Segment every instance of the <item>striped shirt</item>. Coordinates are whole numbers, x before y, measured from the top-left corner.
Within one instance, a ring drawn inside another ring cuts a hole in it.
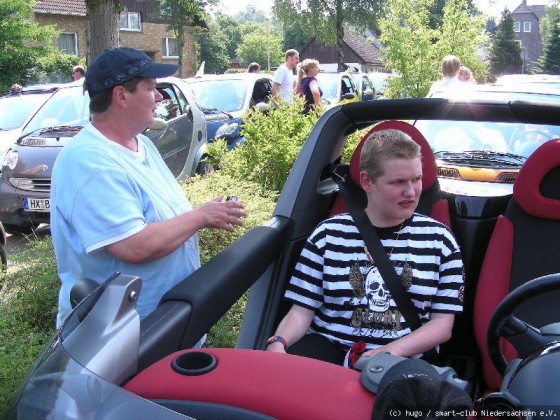
[[[332,217],[320,223],[306,242],[285,295],[286,299],[298,305],[316,311],[309,331],[320,333],[347,349],[357,341],[365,341],[368,349],[379,347],[410,333],[410,329],[397,307],[371,259],[364,242],[350,215],[346,213]],[[428,217],[416,213],[400,225],[387,228],[376,228],[377,233],[420,317],[423,324],[430,319],[430,313],[460,313],[462,309],[463,285],[463,266],[459,248],[454,237],[446,226]]]

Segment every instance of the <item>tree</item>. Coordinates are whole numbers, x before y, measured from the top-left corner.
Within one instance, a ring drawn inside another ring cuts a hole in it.
[[[224,15],[218,15],[216,21],[225,36],[226,47],[229,58],[236,58],[236,48],[240,45],[242,37],[241,28],[239,21],[234,18],[230,16]]]
[[[0,48],[0,92],[5,92],[14,83],[26,84],[32,79],[31,71],[36,65],[38,59],[52,54],[54,50],[53,41],[58,34],[53,26],[39,26],[35,23],[30,21],[34,1],[28,0],[1,0],[0,5],[0,44],[3,48]]]
[[[472,16],[467,0],[449,0],[442,11],[443,15],[440,26],[434,29],[430,26],[433,21],[433,8],[434,0],[387,0],[384,16],[379,22],[381,30],[381,42],[385,45],[384,56],[388,70],[392,70],[397,75],[388,79],[389,87],[383,92],[390,97],[398,97],[402,95],[409,97],[421,97],[426,95],[432,83],[440,78],[440,65],[442,57],[449,54],[455,54],[481,78],[485,72],[484,65],[477,56],[475,51],[485,42],[484,31],[484,22],[481,16]]]
[[[519,43],[516,39],[515,33],[513,27],[513,19],[507,7],[502,14],[502,19],[495,33],[493,38],[489,56],[490,64],[490,71],[492,75],[496,77],[505,74],[510,74],[521,73],[523,69],[523,62],[521,54],[521,48]]]
[[[280,63],[283,59],[282,43],[280,38],[271,34],[267,37],[266,35],[255,33],[249,33],[243,37],[242,41],[237,50],[237,56],[245,66],[253,62],[257,62],[264,68],[268,68],[268,64],[269,52],[270,54],[270,63]]]
[[[177,41],[178,57],[179,70],[178,77],[183,77],[182,69],[183,59],[183,52],[185,44],[186,27],[200,27],[204,25],[204,21],[207,19],[205,9],[207,7],[218,3],[218,0],[160,0],[160,12],[158,15],[160,18],[169,22],[168,29],[173,30]]]
[[[344,71],[344,26],[349,25],[361,30],[370,26],[374,26],[383,0],[308,0],[304,3],[300,0],[275,0],[273,9],[277,17],[282,21],[285,26],[296,23],[305,22],[307,28],[316,35],[318,40],[327,45],[337,45],[337,59],[339,71]]]
[[[107,48],[115,48],[119,46],[119,18],[120,6],[117,0],[85,0],[88,19],[86,29],[88,36],[87,62],[90,63]]]
[[[550,33],[545,43],[544,49],[544,53],[540,60],[539,59],[538,67],[541,72],[547,74],[560,74],[560,11],[557,10],[552,16],[550,22]]]
[[[199,44],[199,49],[200,61],[205,63],[205,73],[223,73],[228,68],[230,61],[227,51],[227,38],[217,22],[215,21],[209,21],[208,24],[209,31],[198,34]]]

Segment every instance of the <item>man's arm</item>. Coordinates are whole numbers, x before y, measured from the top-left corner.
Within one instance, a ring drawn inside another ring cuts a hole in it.
[[[232,201],[222,202],[222,197],[218,197],[204,205],[165,221],[149,223],[139,232],[123,240],[107,246],[107,251],[116,258],[125,262],[138,264],[154,260],[165,256],[176,250],[189,238],[202,228],[220,228],[230,231],[234,230],[234,225],[242,225],[242,218],[247,215],[243,209],[244,205],[239,202]]]
[[[426,352],[447,341],[451,338],[452,329],[455,315],[446,313],[433,313],[430,320],[425,324],[416,330],[407,335],[396,340],[384,346],[365,352],[362,356],[372,356],[377,353],[383,352],[387,352],[398,356],[409,357]]]
[[[272,85],[272,89],[271,91],[272,97],[278,96],[279,95],[279,91],[280,83],[275,82],[274,81]]]
[[[312,321],[314,315],[314,311],[295,304],[294,303],[289,311],[280,323],[276,331],[275,335],[283,337],[286,342],[288,347],[299,341],[306,333]],[[276,342],[271,344],[267,347],[267,351],[286,353],[283,344],[279,342]]]

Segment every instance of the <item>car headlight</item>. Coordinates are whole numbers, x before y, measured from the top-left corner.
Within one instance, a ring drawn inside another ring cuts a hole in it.
[[[235,122],[234,123],[226,124],[221,125],[217,130],[215,134],[216,139],[221,137],[226,138],[231,136],[234,135],[239,128],[239,124]]]
[[[15,169],[16,165],[17,165],[19,156],[18,157],[18,152],[11,149],[6,153],[4,160],[3,165],[4,166],[6,166],[11,170]]]

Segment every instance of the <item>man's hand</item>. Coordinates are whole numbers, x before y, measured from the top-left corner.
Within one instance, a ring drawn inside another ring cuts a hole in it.
[[[235,225],[239,226],[243,224],[242,218],[246,217],[247,214],[244,210],[244,205],[238,201],[227,201],[223,202],[223,196],[219,196],[194,210],[201,214],[204,221],[203,226],[209,228],[221,228],[229,231],[233,231]]]

